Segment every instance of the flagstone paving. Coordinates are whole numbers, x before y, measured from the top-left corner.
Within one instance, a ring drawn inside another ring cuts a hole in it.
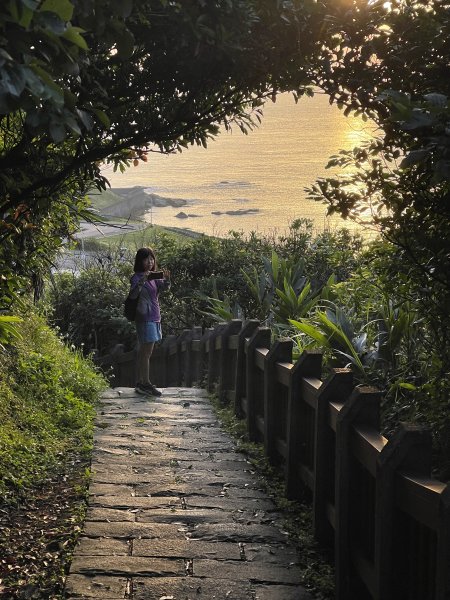
[[[236,452],[233,441],[221,430],[204,390],[183,388],[165,388],[162,398],[145,398],[136,394],[132,388],[116,388],[105,393],[97,415],[87,516],[66,583],[66,599],[137,600],[312,600],[301,584],[301,574],[295,550],[282,527],[283,518],[263,491],[257,475],[243,455]]]

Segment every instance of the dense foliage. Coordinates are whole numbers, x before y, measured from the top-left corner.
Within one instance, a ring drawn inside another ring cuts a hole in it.
[[[169,2],[159,0],[117,2],[56,0],[12,0],[0,8],[0,121],[1,263],[4,270],[0,281],[2,307],[8,306],[18,288],[39,287],[42,272],[65,236],[70,236],[85,208],[84,193],[89,185],[106,186],[100,170],[101,161],[111,161],[119,168],[148,157],[148,152],[180,150],[190,143],[206,144],[218,131],[218,125],[235,123],[245,132],[253,126],[249,111],[258,119],[262,101],[281,90],[294,90],[296,94],[305,93],[309,84],[316,84],[344,109],[375,120],[381,134],[368,145],[337,157],[331,163],[352,166],[352,173],[343,179],[321,179],[311,191],[312,197],[328,203],[331,211],[359,220],[370,220],[396,248],[394,260],[385,264],[384,293],[395,297],[395,307],[410,303],[427,330],[426,342],[441,352],[435,377],[447,382],[450,359],[450,332],[447,319],[450,296],[448,237],[449,233],[449,91],[448,86],[449,2],[433,0],[401,0],[360,3],[353,0],[313,2]],[[225,296],[229,313],[237,303],[247,315],[256,309],[265,317],[260,300],[291,304],[277,315],[284,323],[295,308],[295,293],[303,293],[302,308],[316,300],[327,279],[316,275],[303,257],[299,269],[309,282],[276,282],[267,263],[264,274],[273,279],[269,295],[262,299],[261,256],[269,260],[271,252],[247,249],[237,237],[222,244],[223,262],[210,252],[215,242],[202,242],[188,249],[183,258],[166,243],[159,252],[179,278],[168,301],[169,321],[175,330],[189,324],[191,314],[205,313],[205,303],[198,294]],[[239,252],[247,253],[243,266],[246,276],[229,270]],[[78,325],[78,337],[88,335],[88,345],[102,345]],[[250,299],[244,293],[250,281],[254,292]],[[113,341],[100,326],[106,346]],[[285,247],[272,247],[283,260]]]
[[[443,480],[450,478],[450,402],[449,398],[450,380],[445,350],[435,344],[440,332],[434,331],[432,320],[423,318],[422,306],[423,298],[409,283],[407,264],[404,272],[398,267],[401,253],[395,245],[377,242],[361,252],[352,272],[345,280],[337,281],[332,276],[325,285],[315,292],[307,278],[298,279],[288,260],[281,260],[275,254],[255,279],[260,284],[250,286],[251,292],[258,301],[262,314],[277,333],[294,340],[297,356],[306,349],[314,347],[324,350],[326,367],[351,367],[357,383],[375,386],[383,392],[383,432],[390,436],[402,421],[421,423],[432,428],[434,442],[436,475]],[[223,311],[218,311],[217,301],[212,301],[212,309],[224,316]],[[274,277],[274,273],[284,272],[288,277]]]
[[[360,241],[338,231],[316,237],[300,223],[280,240],[244,239],[239,233],[221,241],[204,237],[181,248],[165,235],[154,241],[161,263],[173,271],[174,286],[162,299],[168,332],[237,315],[259,318],[295,340],[299,352],[312,344],[325,347],[328,366],[351,364],[358,380],[376,384],[385,391],[385,432],[389,433],[399,420],[414,419],[433,427],[439,476],[449,478],[450,302],[450,175],[449,2],[445,0],[334,0],[285,2],[241,0],[170,2],[163,0],[9,0],[0,5],[0,439],[1,494],[6,498],[42,481],[57,464],[62,464],[75,446],[82,449],[89,444],[92,402],[104,382],[85,362],[30,313],[20,327],[4,310],[19,308],[19,296],[32,289],[39,298],[43,277],[61,245],[75,233],[80,217],[89,216],[85,195],[90,186],[106,187],[100,164],[110,162],[120,170],[157,152],[178,151],[193,143],[206,145],[218,132],[219,123],[249,131],[260,117],[262,102],[282,90],[309,94],[307,85],[317,85],[346,111],[372,118],[380,134],[364,147],[335,156],[329,164],[351,167],[349,176],[320,179],[311,190],[311,198],[328,203],[329,211],[374,224],[388,242],[361,253]],[[79,348],[106,351],[117,342],[132,345],[133,331],[120,312],[133,257],[123,264],[113,255],[84,272],[56,276],[52,292],[52,319]]]
[[[367,145],[338,155],[329,164],[350,167],[348,176],[320,179],[312,189],[311,197],[329,204],[329,212],[337,212],[354,220],[369,222],[377,226],[384,237],[397,247],[394,281],[401,281],[396,293],[404,301],[412,300],[421,318],[425,320],[434,345],[442,354],[442,376],[448,379],[450,359],[450,331],[448,321],[450,301],[450,70],[448,60],[450,49],[450,3],[444,0],[396,0],[388,3],[381,1],[363,3],[341,0],[328,3],[330,13],[328,38],[321,50],[323,68],[317,71],[316,81],[347,114],[351,112],[373,119],[378,126],[378,135]]]
[[[218,318],[210,309],[210,297],[227,298],[231,313],[237,316],[259,317],[263,320],[269,316],[260,314],[258,302],[249,292],[247,278],[254,268],[262,268],[265,258],[275,251],[282,257],[301,265],[302,273],[311,280],[314,290],[321,289],[333,272],[338,280],[346,279],[355,267],[362,244],[360,237],[345,230],[325,231],[316,235],[309,221],[300,220],[293,223],[286,235],[278,239],[260,238],[253,234],[247,237],[237,231],[225,238],[213,238],[204,236],[182,243],[163,233],[157,234],[152,242],[159,264],[170,270],[172,275],[172,286],[170,291],[160,296],[164,317],[164,329],[166,333],[178,333],[195,325],[209,326]],[[128,290],[135,249],[128,250],[125,255],[121,249],[110,248],[106,251],[99,250],[93,263],[78,274],[60,273],[53,276],[53,283],[49,288],[50,318],[77,348],[83,344],[86,351],[96,349],[104,354],[117,343],[123,343],[128,349],[134,345],[133,327],[123,318],[123,302]]]
[[[94,405],[100,390],[105,387],[105,381],[81,353],[71,348],[28,308],[19,324],[14,346],[5,347],[0,353],[0,595],[5,598],[60,598],[73,551],[83,518],[89,470],[89,451],[92,445]]]
[[[16,339],[14,347],[9,347],[0,354],[0,496],[4,502],[8,497],[15,498],[47,478],[52,471],[64,469],[64,464],[74,451],[78,456],[91,447],[93,404],[100,390],[106,386],[104,380],[78,351],[71,350],[40,318],[29,311],[25,319],[17,326],[20,337]]]
[[[123,302],[129,290],[129,278],[131,274],[131,259],[126,260],[121,251],[110,250],[98,253],[87,269],[79,264],[80,271],[55,273],[48,287],[48,298],[50,303],[49,316],[52,323],[68,341],[86,354],[94,350],[103,354],[121,342],[128,348],[133,346],[135,338],[134,327],[123,316]]]
[[[314,83],[329,94],[331,101],[374,120],[380,127],[381,137],[366,148],[339,159],[359,167],[349,186],[322,180],[315,192],[329,203],[331,210],[360,219],[363,209],[371,208],[369,216],[433,279],[448,288],[448,257],[433,232],[448,233],[449,119],[448,85],[449,17],[448,2],[433,0],[397,0],[387,3],[380,0],[364,3],[348,0],[313,2],[236,1],[183,3],[149,0],[120,2],[56,0],[11,0],[0,7],[0,180],[2,240],[14,240],[2,260],[26,268],[23,258],[39,246],[30,244],[31,230],[40,238],[42,227],[48,227],[55,244],[82,212],[82,196],[90,183],[106,187],[99,166],[106,159],[122,169],[133,161],[146,160],[148,151],[171,152],[192,143],[205,144],[218,133],[218,125],[236,123],[244,132],[252,127],[251,110],[258,112],[263,100],[284,89],[303,94]]]
[[[445,1],[421,0],[398,0],[388,3],[380,2],[360,3],[341,0],[329,4],[330,17],[329,24],[331,34],[321,50],[323,68],[317,72],[316,81],[347,114],[351,112],[372,118],[379,127],[379,136],[365,148],[342,154],[342,163],[356,166],[355,173],[347,182],[355,185],[338,186],[336,181],[322,182],[322,190],[332,211],[358,219],[378,223],[383,233],[390,236],[411,254],[428,248],[432,255],[437,255],[437,241],[433,239],[433,224],[441,232],[447,231],[449,215],[448,201],[450,174],[450,133],[448,129],[450,84],[448,58],[450,50],[450,4]],[[415,248],[417,236],[422,242],[419,249]],[[423,231],[420,237],[419,224]]]
[[[5,270],[0,283],[1,309],[13,299],[13,291],[25,284],[17,276],[39,276],[66,236],[70,236],[76,223],[85,214],[84,197],[89,186],[107,187],[100,168],[104,160],[120,168],[147,158],[147,153],[178,151],[190,144],[205,144],[218,133],[220,124],[230,127],[233,123],[245,132],[253,127],[252,111],[257,122],[262,100],[279,90],[294,89],[303,92],[310,55],[315,43],[315,25],[310,14],[291,2],[238,0],[214,2],[147,0],[116,2],[105,0],[12,0],[0,6],[0,262]]]

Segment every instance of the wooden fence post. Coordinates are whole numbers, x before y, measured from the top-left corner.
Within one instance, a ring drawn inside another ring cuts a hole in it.
[[[259,325],[259,321],[255,320],[251,320],[244,322],[238,337],[238,343],[235,376],[235,382],[234,386],[235,392],[235,402],[234,409],[235,415],[241,418],[246,415],[246,411],[243,407],[243,403],[246,402],[246,351],[245,347],[246,339],[251,337]]]
[[[250,441],[254,441],[258,438],[256,420],[256,394],[258,393],[256,383],[257,377],[262,377],[255,363],[255,354],[256,348],[262,347],[266,348],[270,348],[271,340],[271,332],[270,328],[258,328],[246,343],[246,388],[247,410],[247,423],[248,433]]]
[[[208,338],[207,342],[208,346],[208,366],[207,389],[211,394],[215,389],[215,383],[218,376],[218,359],[217,361],[218,354],[216,350],[216,341],[219,336],[221,336],[226,327],[226,323],[221,323],[216,325],[211,334]]]
[[[353,391],[353,375],[350,369],[333,369],[332,373],[322,384],[318,392],[316,418],[314,449],[314,479],[313,502],[313,518],[314,534],[319,543],[326,545],[332,541],[332,530],[327,509],[332,495],[334,500],[335,454],[336,449],[329,420],[329,402],[345,403]],[[332,490],[330,494],[330,486]]]
[[[292,363],[292,355],[293,341],[289,339],[282,340],[277,340],[271,348],[269,352],[265,357],[264,380],[264,442],[265,454],[272,463],[276,456],[275,443],[277,420],[277,402],[276,369],[276,362]],[[281,418],[287,418],[287,414]]]
[[[187,343],[187,350],[185,362],[185,372],[184,377],[186,386],[191,388],[193,383],[198,381],[199,377],[199,365],[200,353],[196,347],[194,350],[194,342],[198,345],[202,335],[202,328],[198,326],[194,326],[191,331],[190,337]]]
[[[176,386],[182,386],[184,382],[185,377],[186,365],[186,357],[189,351],[189,344],[191,336],[191,330],[185,329],[177,338],[175,362],[176,368]]]
[[[112,349],[108,355],[100,357],[94,356],[95,361],[102,369],[110,380],[112,387],[134,387],[137,381],[136,372],[136,349],[124,353],[124,344],[116,344]]]
[[[234,402],[234,391],[237,346],[234,350],[229,348],[230,338],[237,335],[240,331],[242,327],[242,321],[236,319],[228,323],[221,335],[220,366],[218,394],[220,402],[227,404],[231,399],[231,394]]]
[[[351,490],[350,486],[351,478],[351,428],[353,424],[364,424],[379,431],[379,409],[381,397],[381,393],[373,388],[361,387],[355,390],[339,412],[336,425],[336,458],[335,481],[335,562],[336,584],[336,600],[347,600],[354,597],[352,588],[351,573],[350,531],[351,517],[350,511],[351,501]]]
[[[175,335],[168,335],[163,341],[161,348],[161,356],[160,363],[162,374],[162,380],[161,387],[167,387],[174,384],[173,371],[172,364],[173,362],[171,356],[171,349],[176,343],[176,339],[177,339]]]
[[[298,470],[298,467],[302,461],[303,448],[304,440],[301,439],[300,430],[302,402],[301,393],[301,381],[303,377],[308,378],[321,379],[322,367],[322,351],[318,350],[309,350],[303,352],[291,371],[288,398],[287,448],[286,467],[286,482],[287,494],[289,498],[298,498],[301,496],[302,486]]]
[[[429,475],[431,471],[431,455],[432,443],[431,432],[423,427],[412,425],[402,425],[380,452],[378,459],[376,479],[375,528],[374,555],[374,570],[375,600],[394,600],[397,596],[393,579],[393,567],[394,563],[393,548],[395,487],[395,474],[398,469],[404,469],[425,475]]]
[[[207,388],[208,367],[209,361],[209,351],[210,345],[209,341],[213,333],[213,328],[207,328],[204,332],[202,337],[200,341],[200,372],[201,370],[200,382],[202,387]]]

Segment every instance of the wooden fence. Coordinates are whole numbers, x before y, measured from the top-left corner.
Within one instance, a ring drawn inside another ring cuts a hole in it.
[[[267,457],[284,472],[288,497],[296,498],[310,489],[313,507],[315,535],[320,544],[335,547],[336,599],[344,600],[450,600],[450,487],[431,478],[431,438],[427,429],[405,424],[389,441],[380,434],[380,393],[371,387],[354,387],[351,370],[336,369],[322,382],[322,357],[320,352],[305,352],[296,363],[292,363],[292,340],[280,340],[272,343],[270,329],[260,327],[257,321],[235,321],[204,331],[197,327],[178,336],[168,337],[155,353],[152,363],[152,381],[159,386],[201,386],[217,393],[221,401],[233,404],[236,415],[246,420],[250,440],[263,443]],[[113,386],[134,386],[134,353],[117,353],[101,362],[110,364],[115,376]]]

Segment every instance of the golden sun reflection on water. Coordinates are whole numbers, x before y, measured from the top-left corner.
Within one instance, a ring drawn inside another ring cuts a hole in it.
[[[326,218],[326,205],[307,199],[305,189],[313,184],[316,178],[332,174],[325,168],[330,156],[338,154],[340,149],[350,149],[370,138],[373,128],[359,117],[346,117],[335,105],[331,106],[325,94],[317,94],[312,98],[302,98],[296,105],[291,95],[282,94],[275,103],[266,103],[262,125],[248,135],[242,135],[236,127],[229,133],[223,132],[206,148],[192,147],[180,154],[168,156],[151,154],[148,161],[123,173],[104,172],[113,187],[143,186],[159,196],[184,199],[188,202],[182,209],[169,207],[153,208],[152,222],[168,226],[181,227],[216,235],[224,235],[231,229],[262,232],[278,230],[281,234],[295,218],[310,218],[317,228],[340,225],[352,226],[338,217]],[[180,211],[188,216],[180,218]]]
[[[349,117],[349,121],[344,132],[343,142],[345,147],[350,148],[357,147],[370,140],[373,136],[375,130],[373,124],[364,121],[358,117]]]

